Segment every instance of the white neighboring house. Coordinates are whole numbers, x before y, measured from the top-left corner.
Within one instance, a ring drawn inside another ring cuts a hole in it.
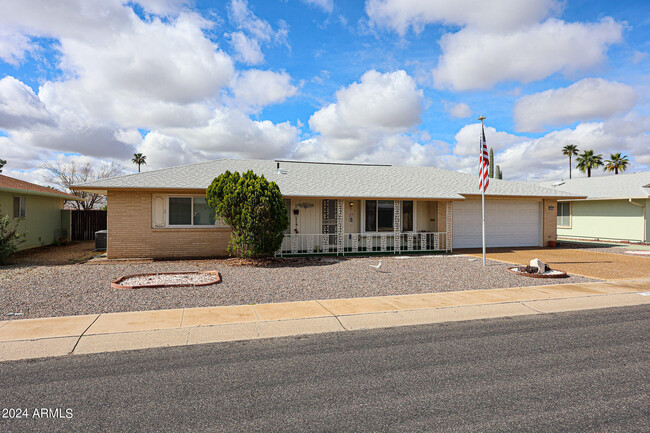
[[[382,165],[285,161],[223,159],[106,179],[75,186],[73,189],[104,194],[108,199],[108,257],[208,257],[225,255],[231,229],[215,220],[205,200],[206,190],[214,178],[228,170],[242,173],[251,170],[278,185],[284,197],[290,222],[280,254],[405,253],[423,251],[448,251],[459,248],[477,248],[481,246],[480,196],[477,176],[431,167],[405,167]],[[556,240],[556,199],[580,198],[569,193],[520,182],[491,179],[486,195],[487,247],[544,246]]]
[[[650,210],[650,172],[643,172],[556,181],[536,182],[537,185],[558,191],[587,196],[586,200],[561,199],[558,203],[557,231],[559,238],[572,239],[606,240],[640,242],[649,242],[650,224],[648,217]]]

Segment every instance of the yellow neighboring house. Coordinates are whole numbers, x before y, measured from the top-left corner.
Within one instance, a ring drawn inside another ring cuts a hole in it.
[[[69,237],[69,213],[62,212],[66,200],[80,200],[79,197],[52,189],[6,176],[0,174],[0,215],[8,215],[11,219],[20,220],[17,230],[21,233],[26,233],[26,241],[18,246],[20,250],[52,244],[55,240]]]

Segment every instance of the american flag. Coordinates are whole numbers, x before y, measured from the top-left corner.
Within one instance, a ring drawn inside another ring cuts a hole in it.
[[[482,130],[481,135],[481,151],[479,163],[479,189],[481,192],[485,192],[489,184],[488,171],[489,164],[489,160],[484,129],[481,123]]]

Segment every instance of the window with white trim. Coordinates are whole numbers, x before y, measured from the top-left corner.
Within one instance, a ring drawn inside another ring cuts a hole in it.
[[[168,199],[168,226],[179,226],[183,227],[192,226],[215,226],[215,211],[207,203],[206,197],[182,197],[170,196]]]
[[[26,213],[26,198],[21,196],[14,196],[14,218],[20,218],[25,217]]]
[[[369,232],[394,231],[394,200],[365,200],[365,231]],[[413,226],[414,206],[412,200],[405,200],[401,202],[401,209],[402,231],[413,231]]]
[[[571,202],[557,202],[557,227],[571,227]]]

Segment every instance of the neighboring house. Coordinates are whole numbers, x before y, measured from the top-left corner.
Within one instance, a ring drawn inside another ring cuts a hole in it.
[[[565,192],[587,196],[587,199],[578,201],[570,200],[558,202],[557,230],[559,237],[565,238],[647,242],[650,231],[650,222],[647,217],[650,212],[650,172],[612,175],[558,181],[538,182],[538,185],[551,188],[559,192]]]
[[[481,245],[481,204],[477,176],[431,167],[404,167],[377,165],[223,159],[100,180],[75,186],[76,190],[106,194],[108,199],[108,256],[112,258],[139,257],[204,257],[225,255],[231,228],[215,221],[205,199],[206,189],[215,177],[227,170],[242,172],[250,170],[277,183],[284,197],[290,222],[280,254],[301,254],[431,251],[449,251],[453,248],[475,248]],[[575,197],[570,194],[523,183],[491,179],[486,198],[487,246],[544,246],[556,239],[556,198]]]
[[[45,187],[6,176],[0,174],[0,214],[7,215],[12,218],[21,219],[18,225],[18,233],[26,233],[26,241],[18,246],[20,250],[51,244],[56,240],[69,237],[69,224],[62,212],[65,200],[79,200],[78,197]]]

